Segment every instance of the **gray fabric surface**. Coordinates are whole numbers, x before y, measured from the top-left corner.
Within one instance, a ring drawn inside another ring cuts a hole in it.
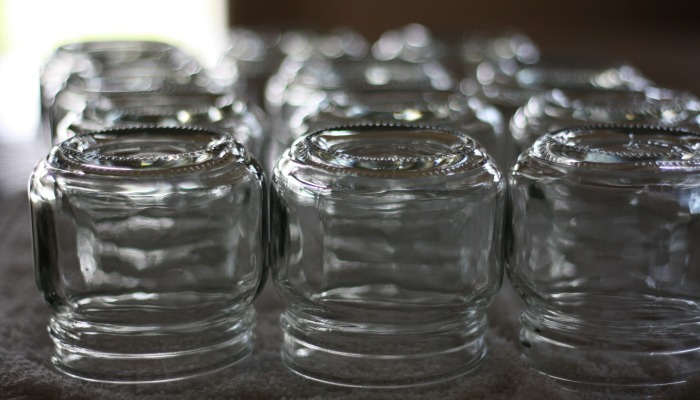
[[[530,370],[519,358],[517,336],[518,301],[509,287],[505,286],[489,311],[490,328],[487,334],[489,354],[485,363],[475,374],[432,386],[393,390],[351,389],[331,386],[306,380],[286,370],[280,362],[281,333],[278,322],[281,306],[270,280],[256,303],[258,322],[256,329],[257,342],[253,355],[234,367],[198,378],[164,384],[128,385],[96,384],[66,377],[53,370],[49,362],[51,346],[46,329],[49,313],[35,285],[31,253],[31,238],[28,205],[23,189],[7,184],[0,192],[0,352],[0,399],[279,399],[538,399],[572,399],[572,394],[558,390],[550,380]],[[674,398],[700,399],[700,385],[691,385]],[[17,173],[28,177],[28,171],[22,170]]]

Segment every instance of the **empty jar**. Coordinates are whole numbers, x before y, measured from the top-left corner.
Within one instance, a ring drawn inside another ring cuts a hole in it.
[[[451,91],[454,85],[454,79],[450,73],[442,64],[433,61],[416,64],[398,60],[388,61],[378,61],[366,58],[359,60],[317,58],[307,61],[298,67],[291,76],[284,76],[281,71],[269,80],[266,89],[266,108],[273,117],[274,133],[286,149],[295,138],[290,130],[290,123],[293,116],[298,118],[304,114],[313,113],[330,94],[339,92],[363,94],[382,91],[405,92]]]
[[[337,59],[317,58],[305,61],[293,74],[284,75],[282,69],[268,81],[266,88],[266,109],[270,111],[273,138],[268,145],[269,150],[265,165],[273,166],[283,152],[297,137],[293,127],[318,109],[333,94],[344,94],[362,96],[378,92],[391,92],[401,96],[409,92],[451,91],[454,81],[448,70],[438,62],[428,62],[416,64],[398,60],[380,61],[365,58],[360,60],[346,58]]]
[[[354,31],[338,27],[328,32],[319,32],[307,30],[282,30],[269,28],[235,28],[229,34],[228,49],[214,68],[211,74],[217,82],[230,86],[235,86],[245,94],[255,104],[263,107],[263,101],[265,84],[269,77],[277,72],[286,58],[288,64],[295,64],[316,56],[335,58],[347,55],[359,57],[367,52],[367,41]]]
[[[133,127],[149,125],[156,126],[190,126],[221,131],[230,135],[245,147],[255,158],[259,159],[267,126],[265,117],[260,109],[234,95],[225,95],[189,88],[181,88],[171,90],[102,94],[98,98],[87,103],[82,111],[68,113],[57,127],[54,142],[56,144],[77,134],[120,127]]]
[[[510,175],[510,240],[507,265],[510,280],[527,305],[521,317],[521,339],[524,358],[535,369],[558,380],[564,387],[575,390],[609,393],[619,392],[640,396],[672,389],[700,371],[700,252],[697,244],[700,237],[700,135],[667,128],[609,126],[592,128],[571,128],[541,137],[516,163]]]
[[[534,96],[522,107],[517,110],[510,122],[510,131],[520,152],[531,146],[537,138],[547,133],[569,127],[603,124],[646,125],[687,128],[693,130],[700,128],[700,101],[694,95],[683,91],[653,87],[647,87],[643,91],[597,90],[567,90],[557,89]]]
[[[510,118],[518,108],[524,105],[533,96],[557,88],[597,91],[619,90],[636,91],[643,90],[650,83],[636,68],[625,62],[584,57],[542,57],[535,63],[498,63],[488,59],[477,66],[475,76],[461,81],[460,90],[467,95],[481,93],[492,101],[503,113],[506,118]]]
[[[487,354],[483,337],[486,329],[485,310],[501,285],[501,246],[504,185],[500,172],[478,144],[460,132],[426,126],[374,123],[328,127],[297,140],[277,164],[274,172],[271,217],[273,277],[286,306],[280,321],[284,333],[283,362],[293,371],[310,379],[342,385],[368,387],[396,387],[429,383],[448,379],[474,370]]]
[[[219,132],[190,128],[125,128],[76,136],[63,142],[38,164],[30,180],[30,197],[37,284],[53,312],[48,328],[54,347],[52,362],[63,373],[88,380],[120,382],[149,382],[179,379],[216,370],[237,362],[252,351],[255,314],[252,303],[264,280],[263,260],[267,241],[265,197],[262,171],[241,145]]]
[[[507,162],[514,159],[517,155],[508,135],[500,112],[493,106],[476,96],[468,98],[458,94],[441,91],[399,91],[386,90],[362,93],[353,93],[337,92],[329,94],[326,100],[316,109],[307,113],[302,110],[290,120],[290,131],[294,137],[298,137],[327,126],[364,122],[368,123],[395,122],[428,125],[449,129],[455,129],[466,133],[481,144],[502,170],[508,166]]]
[[[190,84],[201,77],[202,66],[188,54],[176,47],[165,43],[133,40],[122,41],[94,41],[70,43],[57,48],[41,69],[40,84],[43,129],[47,137],[53,137],[56,125],[63,117],[66,111],[79,110],[83,103],[81,98],[87,94],[79,91],[83,84],[79,80],[88,80],[88,93],[97,86],[96,81],[98,77],[108,81],[99,85],[102,89],[113,90],[118,87],[122,90],[152,90],[166,80],[171,84]],[[72,93],[60,95],[67,90]]]

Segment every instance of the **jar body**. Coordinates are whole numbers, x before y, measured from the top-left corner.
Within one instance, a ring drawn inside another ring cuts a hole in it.
[[[74,162],[66,149],[54,148],[51,155],[37,166],[30,182],[30,190],[37,282],[53,313],[48,330],[56,346],[52,361],[62,372],[89,380],[132,382],[173,380],[228,366],[251,352],[253,344],[251,329],[256,319],[252,303],[264,279],[263,261],[267,235],[263,227],[266,216],[262,173],[251,159],[234,161],[231,155],[210,163],[192,162],[179,166],[165,166],[161,169],[123,165],[109,159],[124,151],[164,152],[175,159],[161,162],[177,163],[178,151],[189,146],[186,132],[151,128],[151,134],[132,140],[122,131],[106,132],[103,144],[86,143],[99,164],[112,163],[107,169],[86,159],[84,164]],[[95,135],[81,135],[65,143],[78,142]],[[212,137],[225,137],[213,132]]]
[[[489,171],[391,179],[401,161],[390,161],[367,176],[344,174],[336,162],[343,163],[342,156],[321,167],[302,161],[305,157],[294,152],[302,150],[304,139],[300,139],[279,162],[275,169],[271,210],[273,239],[273,277],[286,308],[282,318],[282,327],[285,335],[284,362],[295,372],[312,379],[348,386],[406,386],[444,380],[474,370],[484,358],[486,350],[483,340],[486,324],[484,311],[499,288],[501,280],[500,255],[503,191],[497,172],[489,160]],[[347,136],[349,152],[372,153],[378,132],[368,132],[366,137]],[[313,141],[321,136],[312,134],[308,140]],[[403,140],[398,135],[387,142]]]
[[[643,128],[595,129],[581,128],[543,137],[519,159],[510,176],[510,222],[507,267],[509,278],[526,304],[522,317],[521,341],[524,358],[535,369],[558,380],[560,384],[572,390],[618,392],[642,396],[685,382],[688,377],[697,372],[700,350],[700,273],[700,256],[695,245],[700,236],[697,201],[700,197],[700,181],[697,177],[693,144],[700,139],[695,134]],[[549,157],[544,149],[555,135],[564,142],[567,133],[572,147],[562,152],[561,158]],[[572,161],[576,157],[592,161]]]

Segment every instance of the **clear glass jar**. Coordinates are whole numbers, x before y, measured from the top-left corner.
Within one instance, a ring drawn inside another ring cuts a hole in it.
[[[700,128],[700,100],[688,92],[654,87],[649,87],[636,93],[632,91],[567,90],[557,89],[532,97],[526,105],[517,110],[510,122],[510,131],[520,151],[527,149],[543,134],[569,127],[603,124],[647,125],[677,127],[696,129]]]
[[[233,95],[223,95],[186,88],[182,90],[119,93],[105,94],[87,104],[81,113],[70,112],[57,126],[54,144],[78,134],[120,127],[153,126],[193,126],[218,130],[230,135],[241,144],[257,159],[261,156],[263,140],[267,130],[267,121],[261,110]]]
[[[179,84],[179,76],[170,76],[166,70],[146,70],[128,69],[130,76],[126,75],[101,76],[86,78],[75,76],[70,77],[63,88],[58,93],[52,106],[49,110],[50,136],[52,145],[58,142],[58,125],[66,118],[71,119],[71,115],[80,115],[90,103],[104,97],[155,92],[197,91],[202,90],[195,84]]]
[[[507,268],[511,281],[526,305],[522,318],[521,341],[524,358],[534,369],[555,379],[566,388],[578,391],[637,396],[657,395],[684,383],[700,371],[700,255],[698,244],[700,238],[700,134],[655,127],[606,126],[573,128],[542,136],[516,163],[509,178],[510,220]]]
[[[55,108],[56,97],[67,85],[70,77],[80,78],[113,77],[117,76],[134,78],[142,76],[156,76],[163,75],[172,76],[177,83],[189,83],[202,69],[200,64],[193,58],[175,46],[160,42],[127,40],[125,41],[94,41],[71,43],[57,48],[43,66],[40,76],[40,83],[43,131],[47,137],[51,137],[53,129],[63,116],[54,117],[51,110]],[[131,79],[132,85],[135,79]]]
[[[275,166],[271,204],[272,268],[275,284],[286,306],[281,321],[284,336],[283,361],[292,371],[311,379],[341,385],[367,387],[399,387],[446,380],[474,370],[485,358],[486,348],[483,338],[486,328],[485,309],[500,287],[504,184],[499,171],[478,143],[462,134],[443,129],[398,124],[378,123],[331,127],[298,139]]]
[[[41,76],[41,84],[47,99],[52,99],[71,75],[78,75],[82,77],[92,77],[104,74],[111,69],[127,65],[138,66],[142,68],[164,67],[182,72],[182,76],[191,76],[201,70],[201,66],[191,57],[179,49],[166,43],[141,41],[95,41],[93,42],[82,42],[67,44],[57,48],[42,67]]]
[[[455,80],[447,69],[439,62],[429,62],[417,64],[400,61],[378,61],[369,59],[353,60],[345,58],[338,60],[330,60],[326,58],[314,58],[298,65],[292,74],[291,69],[283,69],[269,80],[266,89],[266,109],[270,111],[272,131],[272,138],[269,142],[265,165],[271,168],[285,149],[297,138],[292,126],[309,114],[314,113],[332,93],[356,93],[361,95],[384,91],[405,92],[450,91],[453,87]]]
[[[463,132],[479,142],[502,170],[508,169],[507,161],[516,158],[515,149],[510,142],[500,112],[488,103],[477,97],[470,98],[449,92],[395,91],[387,91],[349,93],[341,92],[330,93],[328,97],[317,109],[313,110],[307,115],[306,110],[301,110],[291,118],[290,125],[292,136],[297,138],[324,127],[345,124],[392,122],[418,124],[456,130]]]
[[[72,137],[53,148],[49,156],[38,164],[30,180],[29,192],[32,220],[35,264],[38,285],[52,311],[48,332],[55,345],[51,363],[63,373],[86,380],[135,383],[174,380],[213,371],[235,363],[253,351],[255,314],[252,304],[265,279],[264,261],[267,245],[265,186],[262,171],[241,145],[222,133],[193,128],[171,127],[121,129]]]
[[[227,87],[236,87],[238,91],[245,93],[250,100],[259,106],[263,106],[264,90],[264,85],[266,81],[279,67],[285,57],[289,56],[300,59],[305,59],[312,53],[317,39],[317,34],[311,31],[299,30],[282,31],[277,29],[259,29],[237,28],[230,31],[228,39],[228,48],[211,72],[211,76],[219,85]]]
[[[344,28],[337,28],[325,33],[298,29],[289,30],[236,28],[232,30],[229,39],[229,48],[212,71],[212,75],[217,82],[230,86],[235,86],[253,102],[264,108],[264,94],[266,81],[277,72],[285,59],[291,64],[301,63],[315,57],[334,59],[345,57],[358,58],[364,57],[367,53],[368,44],[362,36],[351,30]]]
[[[494,61],[488,60],[478,65],[475,77],[468,78],[461,82],[460,87],[462,92],[467,95],[481,93],[502,110],[505,117],[510,118],[518,108],[526,104],[532,96],[557,88],[587,90],[620,90],[637,91],[642,90],[651,83],[636,68],[625,62],[610,60],[581,57],[564,57],[543,56],[534,64],[512,64],[507,70]]]
[[[296,113],[297,117],[300,109],[307,113],[313,112],[327,97],[329,93],[338,91],[363,93],[379,91],[448,91],[454,88],[455,80],[447,69],[438,62],[429,62],[417,64],[400,61],[378,61],[369,59],[352,61],[347,60],[335,61],[324,59],[316,59],[305,62],[293,75],[286,77],[279,76],[268,83],[266,95],[269,110],[276,115],[274,132],[282,143],[289,144],[295,139],[290,131],[290,120]]]

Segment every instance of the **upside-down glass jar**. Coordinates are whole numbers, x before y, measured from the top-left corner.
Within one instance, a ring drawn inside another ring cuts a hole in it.
[[[48,332],[54,344],[52,364],[63,373],[86,380],[130,383],[176,380],[220,369],[239,361],[252,351],[255,311],[251,304],[264,282],[267,239],[265,186],[262,171],[242,146],[223,133],[200,129],[176,127],[123,128],[75,136],[61,143],[33,170],[29,192],[32,219],[35,265],[38,285],[52,311]]]
[[[87,79],[99,77],[110,78],[122,77],[132,90],[136,90],[135,84],[139,84],[141,90],[152,87],[153,83],[148,77],[168,77],[173,84],[189,84],[197,77],[202,69],[200,64],[192,57],[180,49],[167,43],[149,41],[126,40],[122,41],[94,41],[70,43],[57,48],[43,66],[40,77],[41,104],[43,129],[47,137],[51,137],[53,129],[62,118],[62,114],[54,116],[61,108],[56,106],[57,96],[67,87],[69,78],[78,79]],[[143,77],[139,81],[136,77]]]
[[[497,106],[508,119],[533,96],[557,88],[585,90],[617,90],[640,91],[651,83],[633,66],[625,62],[584,57],[556,57],[550,56],[540,58],[537,62],[530,64],[510,63],[507,69],[495,61],[487,60],[478,65],[474,76],[461,81],[460,90],[467,95],[481,93]]]
[[[79,115],[87,108],[88,104],[103,97],[111,97],[123,95],[140,94],[152,92],[196,91],[201,89],[195,83],[178,83],[179,75],[160,69],[141,69],[124,67],[124,69],[115,69],[114,74],[107,76],[98,76],[85,78],[76,75],[69,77],[64,86],[57,94],[52,105],[48,111],[49,131],[51,144],[58,144],[58,126],[66,118],[70,119],[74,115]]]
[[[191,126],[222,131],[230,135],[241,144],[257,159],[261,156],[262,144],[267,131],[267,122],[261,110],[254,105],[248,103],[234,95],[224,95],[187,88],[145,92],[105,93],[87,104],[82,112],[72,112],[67,114],[57,127],[53,144],[57,144],[70,137],[83,133],[121,127],[154,126]]]
[[[555,379],[565,388],[576,391],[637,396],[668,394],[700,372],[700,254],[697,244],[700,240],[700,134],[659,127],[603,126],[572,128],[543,136],[518,160],[510,175],[510,221],[507,269],[512,283],[525,302],[520,335],[524,359],[536,370]]]
[[[428,125],[449,129],[455,129],[466,133],[481,144],[502,170],[508,168],[507,161],[516,158],[515,150],[506,131],[505,124],[499,111],[493,106],[476,96],[468,98],[455,93],[436,91],[385,91],[347,93],[342,91],[330,93],[325,101],[315,110],[308,112],[301,110],[291,118],[290,129],[293,136],[297,138],[324,127],[347,124],[392,122]]]
[[[677,90],[654,87],[647,87],[643,91],[595,90],[571,90],[557,89],[532,97],[527,104],[517,110],[510,122],[510,132],[520,152],[530,147],[541,135],[569,127],[603,124],[646,125],[687,128],[691,130],[700,130],[700,100],[690,93]]]
[[[285,59],[293,64],[318,56],[333,59],[346,56],[359,58],[366,54],[368,45],[365,39],[354,31],[344,28],[338,28],[323,33],[314,31],[297,29],[289,30],[281,30],[272,28],[260,29],[236,28],[229,34],[229,48],[214,68],[211,74],[217,82],[230,86],[235,86],[254,103],[262,107],[266,81],[276,73]]]
[[[330,92],[363,93],[381,91],[448,91],[453,89],[455,81],[449,70],[437,62],[428,62],[416,64],[403,61],[378,61],[369,59],[357,60],[332,60],[321,58],[306,61],[290,76],[275,75],[268,83],[266,90],[267,109],[276,114],[275,133],[287,146],[295,139],[289,131],[289,123],[292,116],[299,115],[299,111],[309,113],[316,109],[327,97]]]
[[[404,93],[410,92],[451,91],[455,82],[449,70],[438,62],[410,63],[403,61],[380,61],[368,59],[357,60],[316,58],[308,61],[299,66],[295,73],[288,76],[277,74],[269,80],[266,89],[266,103],[272,119],[272,133],[275,140],[270,143],[270,151],[266,159],[266,165],[274,165],[281,154],[296,138],[292,126],[317,110],[330,94],[338,92],[364,94],[385,91]]]
[[[327,128],[298,139],[279,161],[274,171],[271,207],[272,267],[275,284],[286,306],[280,321],[284,334],[283,361],[292,371],[311,379],[339,385],[365,387],[399,387],[443,381],[475,370],[485,357],[486,308],[500,287],[504,183],[498,170],[479,144],[460,132],[427,126],[393,123],[370,123]]]

